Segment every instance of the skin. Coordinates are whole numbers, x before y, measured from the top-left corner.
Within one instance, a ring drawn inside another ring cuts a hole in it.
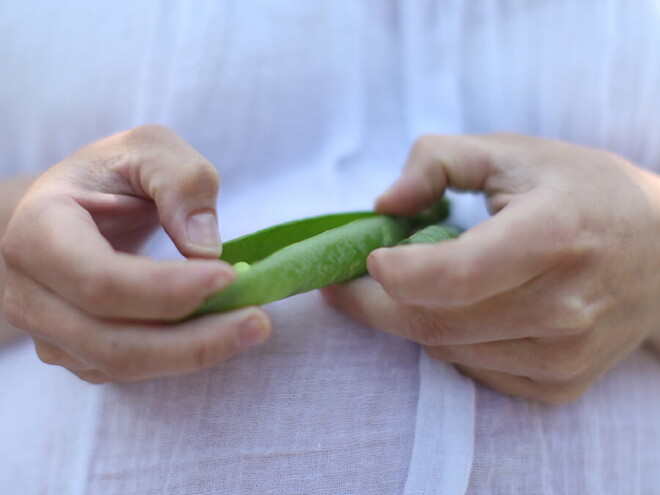
[[[506,134],[483,136],[424,136],[414,146],[401,176],[377,201],[377,211],[395,214],[413,214],[437,200],[447,188],[485,192],[492,217],[455,239],[432,245],[414,245],[377,249],[367,259],[370,276],[343,285],[328,287],[323,291],[329,302],[365,324],[421,343],[431,357],[453,363],[464,374],[508,394],[559,404],[576,399],[607,370],[645,342],[657,347],[660,339],[660,258],[656,252],[660,241],[660,178],[610,153],[549,140]]]
[[[137,381],[189,372],[216,365],[245,348],[267,340],[271,325],[268,316],[259,308],[251,307],[225,314],[209,315],[176,324],[166,323],[189,313],[210,295],[232,283],[236,274],[229,264],[217,260],[221,250],[215,206],[220,181],[214,167],[171,130],[158,126],[143,126],[91,144],[49,169],[26,191],[19,205],[3,199],[0,208],[5,218],[14,210],[0,245],[6,268],[4,315],[7,325],[23,329],[34,339],[36,351],[43,362],[65,367],[83,379],[93,383]],[[155,261],[137,254],[142,244],[160,223],[187,261]]]
[[[392,245],[404,236],[406,231],[402,223],[387,216],[375,216],[356,220],[284,246],[261,259],[254,260],[248,248],[244,254],[247,261],[255,261],[254,266],[241,269],[239,263],[233,268],[244,271],[232,286],[207,300],[203,306],[197,310],[196,315],[211,312],[228,311],[248,305],[264,304],[322,287],[329,284],[349,280],[364,273],[366,257],[376,247]],[[261,239],[263,245],[270,245],[271,231],[253,233],[250,238]],[[316,217],[312,222],[321,226],[323,217]],[[299,225],[303,231],[307,220],[300,220]],[[234,243],[229,242],[226,249],[234,248]]]
[[[0,182],[0,238],[6,230],[11,216],[22,197],[34,181],[34,177],[22,177]],[[0,346],[23,336],[25,334],[14,326],[9,324],[4,317],[3,313],[0,311]],[[3,259],[0,256],[0,300],[4,299],[6,271]]]
[[[378,200],[377,209],[385,213],[412,215],[437,200],[446,187],[485,191],[494,217],[453,241],[376,250],[367,261],[372,277],[324,290],[328,299],[365,323],[422,343],[432,357],[452,362],[464,373],[503,392],[553,402],[563,402],[579,396],[601,374],[644,341],[660,348],[656,244],[658,238],[660,179],[611,154],[551,141],[510,135],[478,137],[427,136],[416,142],[401,178]],[[256,308],[208,316],[174,325],[162,323],[188,313],[210,294],[228,285],[236,275],[228,265],[213,259],[221,252],[214,209],[219,180],[212,166],[169,129],[147,125],[92,144],[53,167],[37,180],[26,178],[0,183],[0,232],[7,273],[0,269],[0,290],[5,290],[0,341],[15,337],[19,326],[31,335],[40,358],[46,363],[64,366],[88,382],[130,382],[191,371],[213,365],[267,338],[271,326],[266,314]],[[134,253],[160,222],[189,262],[154,262]],[[188,234],[187,221],[197,213],[211,214],[215,227],[203,228],[193,243]]]

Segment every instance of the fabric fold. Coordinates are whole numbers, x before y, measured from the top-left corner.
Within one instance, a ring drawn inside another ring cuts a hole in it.
[[[473,459],[475,412],[475,387],[471,379],[462,376],[450,365],[431,358],[423,351],[420,358],[420,385],[413,450],[404,495],[459,494],[466,492]]]

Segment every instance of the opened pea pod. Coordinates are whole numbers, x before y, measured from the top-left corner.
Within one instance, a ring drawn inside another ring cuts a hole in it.
[[[209,298],[196,310],[195,314],[226,311],[252,305],[261,305],[332,284],[345,282],[366,273],[366,261],[370,252],[380,247],[388,247],[401,243],[434,242],[456,237],[459,232],[456,228],[436,225],[447,217],[449,210],[449,203],[445,199],[430,209],[413,217],[400,217],[367,212],[342,213],[315,217],[284,223],[235,239],[224,244],[221,259],[232,264],[236,270],[237,277],[233,284]]]

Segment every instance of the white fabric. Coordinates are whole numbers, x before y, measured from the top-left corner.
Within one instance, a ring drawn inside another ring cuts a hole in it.
[[[224,239],[280,221],[323,212],[369,207],[373,198],[397,175],[412,139],[426,132],[483,132],[507,130],[553,137],[615,151],[643,165],[660,170],[660,10],[658,1],[590,0],[412,0],[303,0],[107,2],[0,1],[0,173],[40,171],[89,141],[148,121],[170,125],[219,167],[224,180],[218,210]],[[641,349],[612,371],[575,405],[553,408],[507,397],[475,385],[444,364],[420,357],[419,346],[351,322],[311,293],[268,305],[275,324],[272,341],[209,371],[132,386],[87,386],[65,372],[39,363],[27,342],[0,351],[0,486],[5,492],[26,494],[389,493],[654,493],[660,485],[660,365]],[[480,197],[458,198],[455,218],[466,226],[485,215]],[[148,247],[155,257],[171,257],[174,251],[161,232]]]
[[[414,437],[415,439],[404,495],[411,495],[433,493],[465,493],[473,461],[474,421],[470,414],[457,414],[458,411],[470,412],[475,399],[474,388],[469,382],[468,378],[459,376],[455,370],[430,357],[422,352],[420,360],[420,388]],[[457,393],[461,395],[460,400],[456,400]],[[459,404],[466,409],[456,409]]]
[[[477,414],[475,428],[475,451],[468,493],[484,495],[517,493],[560,494],[657,494],[659,489],[660,437],[657,413],[660,365],[657,357],[641,349],[598,382],[577,402],[560,407],[553,407],[505,396],[481,386],[477,387]]]

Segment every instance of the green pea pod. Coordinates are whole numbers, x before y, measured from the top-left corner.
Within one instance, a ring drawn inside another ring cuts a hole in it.
[[[223,244],[223,250],[220,259],[233,264],[241,261],[252,264],[295,242],[299,242],[329,230],[357,220],[376,217],[376,212],[353,212],[345,213],[324,215],[300,220],[296,220],[272,226],[232,240]]]
[[[433,208],[415,217],[398,217],[367,212],[359,212],[319,216],[277,225],[224,243],[221,259],[233,264],[238,274],[235,282],[223,290],[212,296],[196,310],[195,314],[226,311],[252,305],[261,305],[331,284],[344,282],[366,273],[366,260],[371,250],[395,245],[417,229],[443,220],[449,213],[448,201],[444,200]]]
[[[462,230],[455,226],[433,225],[429,225],[403,240],[397,244],[401,245],[419,243],[430,243],[439,242],[458,237],[462,231]]]

